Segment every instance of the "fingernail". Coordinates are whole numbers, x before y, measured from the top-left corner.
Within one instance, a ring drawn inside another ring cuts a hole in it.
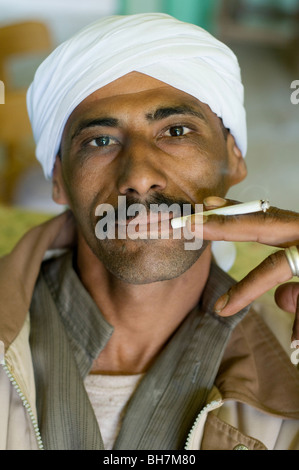
[[[197,225],[204,224],[207,222],[208,218],[208,216],[202,215],[192,215],[187,219],[186,224],[189,228],[189,229],[195,224]]]
[[[229,301],[229,294],[225,293],[227,294],[222,295],[217,301],[214,306],[214,312],[218,314],[225,308]]]
[[[206,223],[208,220],[208,216],[204,215],[200,215],[202,214],[198,215],[194,215],[192,218],[192,221],[193,223],[202,224]]]
[[[224,206],[227,202],[227,200],[223,198],[216,196],[211,196],[206,198],[205,198],[203,202],[205,206],[212,207],[220,207]]]

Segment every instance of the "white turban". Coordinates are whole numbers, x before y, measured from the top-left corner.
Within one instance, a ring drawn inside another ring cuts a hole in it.
[[[232,51],[226,46],[200,27],[179,21],[165,14],[154,13],[125,16],[115,16],[103,18],[86,27],[73,37],[62,44],[41,64],[28,91],[27,98],[28,111],[36,144],[36,155],[43,167],[46,178],[51,178],[56,155],[59,149],[64,126],[73,110],[88,96],[95,91],[130,72],[135,71],[151,76],[193,96],[202,102],[208,104],[211,110],[222,119],[225,127],[229,128],[244,157],[247,145],[245,111],[243,105],[243,90],[238,62]]]

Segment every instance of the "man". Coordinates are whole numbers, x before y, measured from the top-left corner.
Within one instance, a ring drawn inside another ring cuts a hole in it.
[[[5,312],[2,316],[3,367],[0,384],[3,400],[2,439],[4,448],[87,449],[253,449],[298,448],[299,379],[297,371],[265,324],[247,305],[262,292],[291,277],[290,266],[283,250],[272,256],[238,285],[213,263],[209,240],[254,238],[261,242],[281,246],[298,245],[298,214],[273,210],[267,214],[228,218],[214,216],[200,221],[193,217],[186,231],[171,229],[171,211],[153,215],[152,207],[158,204],[188,206],[194,211],[197,204],[204,204],[207,209],[231,204],[224,197],[230,187],[245,178],[246,129],[238,64],[232,52],[201,29],[158,14],[128,17],[111,17],[95,23],[58,48],[40,67],[28,95],[28,108],[37,144],[37,153],[46,174],[53,182],[53,198],[57,203],[69,206],[74,217],[77,237],[75,247],[64,255],[44,261],[30,301],[40,260],[46,247],[65,244],[55,239],[67,216],[63,216],[28,234],[12,255],[3,260],[2,271],[7,275]],[[113,236],[97,236],[97,225],[108,206],[113,208]],[[147,210],[139,221],[139,237],[129,236],[129,225],[136,220],[130,210],[135,203]],[[205,239],[198,249],[186,249],[185,243],[193,229],[195,239]],[[25,273],[29,273],[21,292],[12,303],[11,289],[22,284]],[[118,206],[119,197],[125,198],[125,206]]]

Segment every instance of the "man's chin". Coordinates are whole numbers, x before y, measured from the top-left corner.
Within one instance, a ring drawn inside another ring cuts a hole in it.
[[[132,284],[146,284],[170,280],[178,277],[188,270],[200,257],[206,247],[205,243],[200,249],[194,250],[186,250],[182,240],[109,240],[100,242],[98,246],[93,248],[93,252],[111,274],[121,281]]]

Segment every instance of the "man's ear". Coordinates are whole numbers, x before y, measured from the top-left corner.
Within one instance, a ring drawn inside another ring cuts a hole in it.
[[[234,138],[231,133],[228,133],[227,138],[228,165],[228,179],[229,187],[239,183],[244,180],[247,175],[247,169],[245,161],[242,154],[240,150],[237,146]]]
[[[63,178],[62,173],[62,167],[61,160],[59,156],[56,156],[56,158],[53,171],[52,184],[52,197],[54,201],[58,204],[65,205],[69,205],[69,204],[66,192],[64,186]]]

